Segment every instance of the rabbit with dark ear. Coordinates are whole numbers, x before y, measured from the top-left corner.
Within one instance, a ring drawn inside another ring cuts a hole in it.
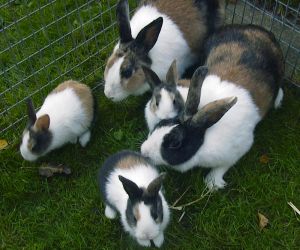
[[[143,67],[144,74],[146,79],[150,86],[152,91],[152,97],[146,105],[145,110],[145,118],[150,132],[161,120],[173,118],[181,114],[184,108],[184,104],[186,101],[190,83],[190,79],[183,79],[179,80],[177,71],[176,60],[174,60],[169,69],[167,73],[165,81],[161,81],[154,71],[149,68]],[[203,80],[207,73],[207,67],[202,66],[201,72]]]
[[[116,8],[120,39],[107,62],[104,74],[105,86],[104,92],[106,96],[114,101],[120,101],[131,95],[141,95],[150,88],[145,80],[144,72],[141,67],[146,66],[154,70],[161,79],[165,76],[169,66],[175,58],[177,61],[177,68],[179,76],[190,66],[197,62],[202,55],[204,40],[218,27],[223,24],[225,0],[204,0],[200,1],[190,0],[147,0],[142,2],[135,12],[131,20],[129,20],[129,8],[127,0],[120,0]]]
[[[279,106],[283,96],[283,92],[280,86],[284,71],[284,64],[282,52],[273,34],[256,25],[230,25],[219,30],[208,40],[206,48],[208,73],[203,81],[203,68],[199,68],[193,75],[183,112],[177,117],[160,121],[143,144],[141,148],[142,154],[152,159],[155,164],[166,164],[179,171],[184,172],[196,166],[211,168],[211,170],[204,180],[210,189],[223,188],[226,184],[223,178],[224,174],[251,148],[254,138],[254,130],[258,122],[262,120],[270,108]]]
[[[76,143],[78,138],[80,143],[84,148],[89,141],[91,136],[90,127],[94,117],[94,102],[91,90],[87,85],[71,80],[63,82],[59,85],[48,95],[39,111],[36,114],[32,101],[27,101],[29,121],[27,126],[23,133],[22,143],[20,147],[21,154],[25,160],[32,161],[69,142]]]
[[[99,171],[98,179],[101,193],[105,203],[105,216],[111,219],[115,218],[117,212],[120,214],[122,223],[125,231],[135,238],[140,245],[145,246],[151,246],[151,240],[158,247],[162,246],[164,239],[164,231],[169,221],[169,210],[168,205],[161,190],[164,174],[159,174],[155,167],[144,157],[138,153],[130,151],[122,151],[109,157],[105,162]]]

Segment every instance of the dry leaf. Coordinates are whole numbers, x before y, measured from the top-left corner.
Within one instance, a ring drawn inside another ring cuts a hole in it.
[[[48,178],[54,175],[55,174],[63,174],[70,175],[71,173],[71,169],[67,167],[62,165],[62,164],[55,166],[56,165],[47,164],[43,164],[39,169],[39,174],[44,177]]]
[[[264,154],[262,155],[261,155],[259,159],[260,163],[265,164],[269,163],[270,159],[269,159],[268,155]]]
[[[269,221],[268,218],[267,218],[262,214],[258,212],[259,226],[261,230],[265,228],[268,224]]]
[[[8,145],[8,142],[4,139],[0,139],[0,150],[1,150],[5,149]]]

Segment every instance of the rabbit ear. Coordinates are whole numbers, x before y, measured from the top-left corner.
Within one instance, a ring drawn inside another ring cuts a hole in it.
[[[148,185],[147,190],[147,194],[148,196],[152,196],[152,197],[157,195],[162,185],[162,183],[166,175],[166,173],[164,172],[162,173]]]
[[[194,73],[192,77],[188,93],[187,100],[185,106],[183,120],[185,121],[192,117],[196,112],[197,112],[200,101],[202,84],[207,74],[208,70],[209,69],[205,66],[200,66]]]
[[[206,105],[202,108],[193,116],[191,121],[191,125],[196,127],[199,126],[206,128],[209,128],[221,119],[229,109],[235,105],[237,101],[237,97],[228,97],[230,98],[225,98],[211,102]]]
[[[119,176],[118,175],[119,179],[122,182],[124,190],[125,190],[129,197],[129,198],[131,201],[140,199],[142,196],[143,192],[135,183],[128,179],[120,175]]]
[[[30,125],[34,125],[34,122],[35,124],[37,118],[36,115],[32,100],[30,97],[27,101],[28,116],[29,118]]]
[[[149,68],[144,66],[142,66],[142,67],[146,80],[149,84],[152,90],[156,87],[160,85],[161,83],[160,79],[159,78],[156,73]]]
[[[174,60],[171,65],[168,71],[166,76],[166,80],[167,84],[174,85],[176,85],[178,81],[178,74],[177,69],[176,60]]]
[[[44,114],[46,115],[43,115],[37,119],[35,126],[38,130],[44,130],[44,131],[49,129],[50,123],[50,118],[48,114]]]
[[[120,0],[117,5],[116,10],[117,20],[119,29],[120,39],[120,43],[127,43],[133,40],[132,34],[131,31],[129,16],[129,8],[128,1],[126,0]]]
[[[156,42],[160,33],[163,23],[163,18],[161,17],[159,17],[143,28],[138,34],[135,40],[137,46],[141,48],[144,53],[147,53],[152,49]]]

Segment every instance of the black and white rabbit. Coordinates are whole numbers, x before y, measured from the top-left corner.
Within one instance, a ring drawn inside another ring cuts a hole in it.
[[[112,219],[116,217],[117,212],[119,212],[124,230],[137,240],[138,243],[143,246],[151,246],[151,240],[158,247],[162,246],[164,239],[164,231],[169,221],[170,214],[168,206],[161,189],[164,174],[159,174],[156,168],[144,157],[139,153],[131,151],[121,151],[109,157],[104,163],[99,172],[98,179],[101,193],[105,203],[105,214],[107,218]]]
[[[216,28],[223,24],[225,0],[147,0],[142,2],[135,12],[131,20],[129,20],[129,9],[127,0],[120,0],[117,6],[117,20],[119,28],[120,40],[115,47],[112,54],[108,60],[104,74],[105,84],[105,88],[104,92],[106,96],[114,101],[120,101],[131,95],[138,95],[142,94],[150,88],[146,82],[141,66],[147,66],[154,70],[161,78],[165,76],[169,66],[175,58],[177,61],[178,70],[180,77],[187,68],[196,62],[202,54],[204,41]]]
[[[36,114],[33,104],[31,100],[27,101],[28,109],[29,122],[23,133],[20,149],[21,154],[25,160],[33,161],[53,150],[60,147],[69,142],[74,143],[79,139],[81,146],[85,147],[89,141],[91,136],[90,127],[94,117],[94,99],[90,88],[86,85],[72,80],[68,80],[58,85],[46,98],[42,106]]]
[[[189,88],[190,83],[190,79],[179,79],[177,71],[176,60],[174,60],[169,69],[167,73],[165,81],[161,81],[154,71],[147,67],[142,67],[144,72],[145,77],[151,88],[152,92],[152,96],[146,105],[145,110],[145,117],[149,131],[153,130],[156,124],[158,124],[161,120],[166,119],[170,119],[175,117],[179,115],[183,110],[186,100]]]
[[[278,107],[283,97],[283,92],[280,86],[284,71],[284,62],[282,52],[273,34],[256,25],[231,25],[222,28],[209,39],[206,46],[207,56],[206,66],[199,68],[193,75],[186,103],[180,116],[172,119],[163,120],[157,124],[146,141],[142,144],[141,151],[143,155],[151,158],[155,164],[166,164],[179,171],[183,172],[197,166],[211,169],[205,180],[207,185],[211,189],[223,188],[226,184],[222,176],[251,148],[254,138],[254,130],[258,122],[262,120],[272,106]]]

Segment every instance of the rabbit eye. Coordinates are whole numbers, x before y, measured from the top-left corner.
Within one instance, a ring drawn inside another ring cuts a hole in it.
[[[156,101],[156,105],[158,108],[159,104],[159,101],[157,99]]]
[[[126,69],[121,71],[121,76],[128,79],[129,78],[132,76],[133,70],[130,68]]]

